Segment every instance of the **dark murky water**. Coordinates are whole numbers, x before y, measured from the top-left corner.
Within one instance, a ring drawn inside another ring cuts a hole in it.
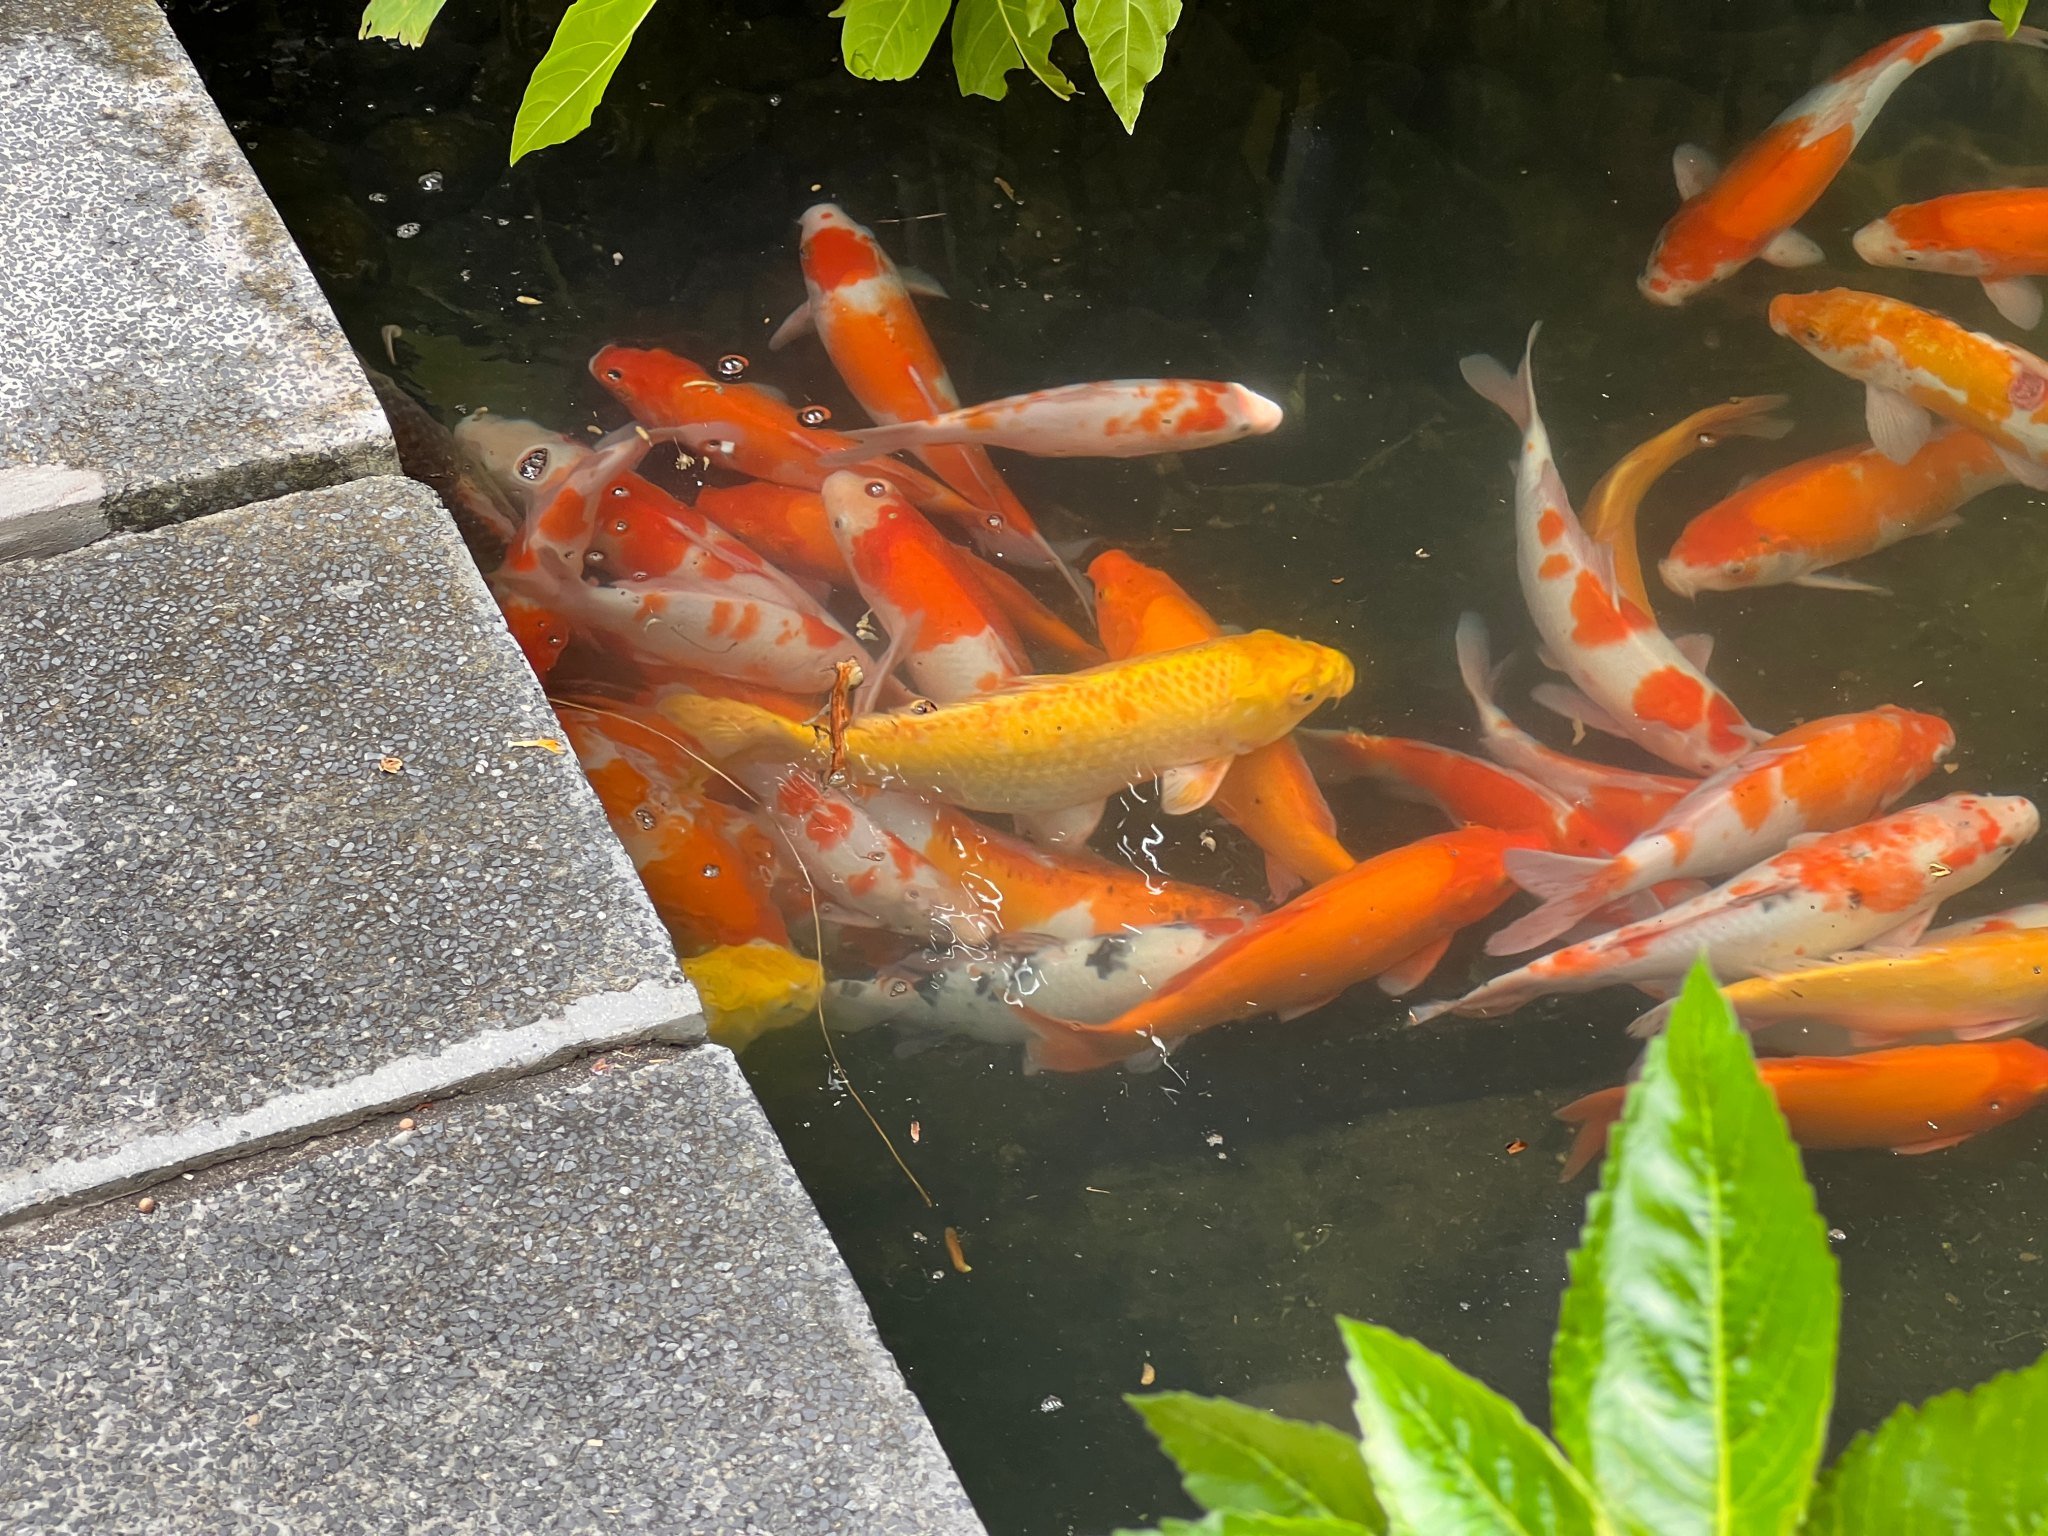
[[[583,369],[605,340],[656,342],[699,357],[754,351],[799,296],[793,219],[818,196],[834,197],[956,296],[926,315],[969,399],[1074,379],[1166,372],[1240,378],[1292,407],[1274,438],[1180,462],[1016,462],[1013,480],[1059,531],[1093,533],[1167,567],[1228,623],[1271,624],[1345,649],[1363,674],[1340,719],[1455,743],[1468,735],[1449,631],[1467,606],[1525,643],[1506,500],[1512,433],[1458,383],[1453,360],[1477,346],[1510,353],[1532,318],[1546,321],[1538,383],[1575,491],[1651,430],[1731,393],[1787,392],[1800,428],[1784,445],[1734,442],[1674,472],[1645,510],[1646,551],[1743,475],[1858,435],[1859,393],[1768,332],[1761,306],[1786,279],[1761,265],[1680,313],[1651,310],[1631,281],[1674,199],[1667,156],[1685,138],[1728,153],[1813,81],[1887,35],[1949,16],[1889,5],[1497,3],[1489,6],[1207,3],[1190,8],[1134,140],[1097,99],[960,102],[945,71],[893,88],[845,78],[822,6],[666,0],[627,59],[592,135],[505,172],[502,151],[519,86],[552,27],[553,8],[454,2],[423,53],[355,43],[353,4],[176,0],[168,7],[361,349],[398,324],[397,374],[447,415],[481,404],[576,429],[621,418]],[[1291,1413],[1343,1415],[1332,1313],[1345,1310],[1412,1332],[1543,1416],[1547,1340],[1585,1186],[1557,1187],[1554,1106],[1625,1071],[1629,999],[1613,994],[1534,1006],[1511,1021],[1409,1033],[1377,992],[1362,988],[1306,1020],[1213,1033],[1154,1075],[1024,1080],[1013,1053],[960,1044],[899,1060],[885,1031],[846,1041],[844,1062],[940,1203],[923,1210],[831,1073],[814,1029],[761,1042],[745,1064],[993,1532],[1093,1531],[1182,1506],[1172,1477],[1120,1400],[1151,1362],[1159,1385],[1236,1394]],[[1905,544],[1856,569],[1898,590],[1891,600],[1780,589],[1699,603],[1721,683],[1765,725],[1889,701],[1945,712],[1959,727],[1958,787],[2041,794],[2048,727],[2048,532],[2023,491],[1984,497],[1955,534]],[[1913,1398],[2031,1360],[2048,1342],[2039,1286],[2048,1243],[2048,1117],[1936,1156],[1820,1155],[1811,1161],[1848,1290],[1837,1432]],[[1856,264],[1848,232],[1906,197],[2027,178],[2048,106],[2048,62],[1984,47],[1940,61],[1902,90],[1806,228],[1834,259],[1791,285],[1854,282],[1992,323],[1973,287]],[[1254,892],[1256,864],[1224,828],[1213,852],[1176,827],[1161,856],[1173,873]],[[1336,801],[1345,838],[1363,854],[1433,827],[1360,791]],[[819,350],[803,346],[756,371],[797,398],[848,407]],[[2038,848],[1968,900],[1971,911],[2044,894]],[[974,1272],[952,1273],[938,1238],[948,1222],[961,1231]],[[1478,969],[1462,948],[1430,992]],[[1142,806],[1107,836],[1150,836]]]

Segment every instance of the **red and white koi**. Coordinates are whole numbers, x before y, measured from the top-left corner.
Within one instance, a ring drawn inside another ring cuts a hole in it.
[[[2048,927],[2048,900],[2009,908],[1975,918],[1961,920],[1930,931],[1921,942],[1930,945],[1986,933],[2008,932]]]
[[[1508,872],[1523,888],[1544,899],[1544,905],[1494,934],[1485,947],[1491,955],[1515,954],[1551,941],[1602,907],[1667,880],[1720,876],[1748,867],[1802,835],[1851,827],[1886,809],[1953,751],[1954,731],[1939,718],[1884,705],[1874,710],[1811,721],[1772,739],[1706,780],[1622,850],[1605,859],[1536,850],[1513,850],[1505,857]]]
[[[1908,463],[1932,435],[1931,415],[1943,417],[1990,439],[2000,462],[2014,479],[2034,489],[2048,489],[2048,361],[1992,336],[1967,330],[1944,317],[1894,299],[1840,288],[1811,293],[1777,295],[1768,307],[1771,326],[1832,369],[1866,385],[1866,421],[1873,444],[1896,464]]]
[[[979,590],[961,578],[952,545],[886,480],[840,471],[827,478],[822,491],[832,531],[861,594],[890,636],[890,656],[897,657],[916,689],[942,704],[987,692],[1029,671],[1021,642],[1002,613],[987,603]]]
[[[1899,207],[1857,231],[1853,243],[1858,254],[1869,264],[1977,278],[1997,312],[2020,328],[2033,329],[2042,317],[2042,296],[2030,278],[2048,273],[2048,188],[2019,187],[1984,190],[1953,194]]]
[[[1823,260],[1820,248],[1793,228],[1832,182],[1891,95],[1922,65],[1967,44],[2008,41],[2002,22],[1985,20],[1927,27],[1899,36],[1868,52],[1794,102],[1722,172],[1697,145],[1681,145],[1674,154],[1673,169],[1683,204],[1659,235],[1638,285],[1646,299],[1675,306],[1759,258],[1779,267],[1804,267]],[[2048,46],[2048,34],[2023,26],[2011,40],[2032,47]]]
[[[1960,794],[1897,812],[1858,827],[1819,836],[1746,870],[1722,886],[1647,919],[1567,947],[1483,984],[1459,998],[1415,1009],[1415,1023],[1449,1013],[1492,1018],[1540,997],[1630,983],[1669,984],[1704,954],[1717,975],[1731,980],[1781,969],[1808,957],[1861,947],[1880,938],[1909,945],[1923,933],[1936,904],[1984,880],[2039,829],[2038,812],[2025,798]]]
[[[1625,595],[1618,582],[1612,551],[1591,538],[1578,521],[1556,466],[1535,396],[1531,361],[1536,330],[1532,328],[1519,371],[1511,378],[1491,357],[1469,356],[1459,365],[1469,385],[1509,415],[1523,432],[1516,487],[1517,554],[1523,596],[1544,643],[1545,662],[1569,677],[1579,691],[1545,688],[1538,697],[1569,717],[1636,742],[1663,760],[1693,772],[1708,772],[1727,764],[1759,737],[1730,699],[1703,674],[1710,644],[1696,639],[1681,646],[1664,635],[1650,615]]]
[[[1207,380],[1113,380],[1056,387],[939,414],[925,420],[849,432],[856,447],[836,458],[911,450],[921,452],[934,445],[970,444],[1050,457],[1124,457],[1183,452],[1222,445],[1275,430],[1285,417],[1280,406],[1240,384]]]

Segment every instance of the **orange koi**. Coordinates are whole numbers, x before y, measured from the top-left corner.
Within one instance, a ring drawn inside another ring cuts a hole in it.
[[[1222,816],[1245,832],[1266,856],[1269,886],[1277,899],[1343,872],[1356,862],[1337,839],[1333,814],[1292,740],[1285,737],[1231,761],[1213,800]],[[1087,572],[1097,591],[1097,627],[1109,656],[1120,658],[1172,649],[1219,637],[1224,631],[1171,577],[1114,549],[1095,558]]]
[[[1681,595],[1786,583],[1818,589],[1884,593],[1884,589],[1841,575],[1820,574],[1826,567],[1875,552],[1901,540],[1954,525],[1958,509],[1983,492],[2011,481],[1992,444],[1974,431],[1952,426],[1936,433],[1902,466],[1872,447],[1847,448],[1796,463],[1752,483],[1692,519],[1658,568],[1665,585]]]
[[[1200,380],[1143,379],[1106,381],[1054,387],[938,414],[931,418],[853,431],[851,455],[923,450],[933,445],[970,444],[1050,457],[1127,457],[1190,451],[1223,445],[1275,430],[1285,417],[1281,406],[1240,384]]]
[[[827,584],[851,586],[851,577],[831,533],[821,495],[815,490],[783,485],[763,480],[751,480],[729,486],[703,486],[694,502],[696,510],[747,543],[794,576]]]
[[[2048,1051],[2021,1039],[1979,1043],[1904,1047],[1845,1057],[1765,1058],[1757,1066],[1798,1144],[1812,1150],[1888,1149],[1908,1156],[1951,1147],[2030,1111],[2048,1091]],[[1585,1096],[1557,1111],[1558,1118],[1576,1126],[1578,1131],[1560,1178],[1568,1181],[1605,1149],[1610,1129],[1621,1117],[1627,1091],[1624,1085]]]
[[[1088,1026],[1047,1018],[1033,1020],[1038,1035],[1027,1051],[1027,1070],[1081,1071],[1116,1062],[1150,1046],[1168,1046],[1209,1028],[1270,1012],[1288,1020],[1322,1006],[1357,982],[1379,977],[1385,990],[1399,992],[1427,978],[1457,931],[1491,913],[1511,892],[1501,855],[1521,840],[1489,829],[1469,828],[1436,835],[1374,857],[1318,885],[1226,940],[1141,1003],[1105,1025]]]
[[[1899,36],[1870,51],[1796,101],[1722,172],[1699,146],[1683,145],[1674,153],[1673,169],[1683,204],[1660,233],[1637,286],[1647,299],[1676,306],[1758,258],[1779,267],[1803,267],[1824,259],[1819,247],[1792,228],[1829,186],[1892,93],[1923,64],[1970,43],[2008,41],[2002,23],[1986,20],[1928,27]],[[2048,34],[2023,26],[2011,40],[2032,47],[2048,46]]]
[[[1872,265],[1936,272],[1977,278],[1998,313],[2020,328],[2031,329],[2040,321],[2043,298],[2029,278],[2048,273],[2048,188],[2005,188],[1953,194],[1897,208],[1859,230],[1853,240],[1858,255]]]

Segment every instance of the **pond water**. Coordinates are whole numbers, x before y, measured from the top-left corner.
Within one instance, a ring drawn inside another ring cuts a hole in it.
[[[1805,228],[1831,261],[1790,277],[1760,265],[1678,312],[1645,305],[1633,279],[1675,199],[1668,156],[1685,139],[1728,154],[1813,82],[1888,35],[1946,17],[1901,4],[1511,0],[1473,7],[1216,0],[1189,8],[1133,138],[1090,93],[1065,105],[1020,82],[1007,103],[959,100],[947,70],[895,87],[846,78],[823,5],[665,0],[626,59],[593,133],[506,171],[503,148],[521,84],[552,28],[554,6],[454,0],[421,52],[355,42],[354,4],[171,0],[169,10],[355,341],[397,376],[449,420],[480,405],[580,432],[624,419],[585,368],[608,340],[756,357],[755,378],[853,414],[815,345],[768,357],[767,334],[800,297],[795,216],[832,197],[954,295],[923,310],[965,396],[990,397],[1072,380],[1164,373],[1240,379],[1290,407],[1273,437],[1178,460],[1006,462],[1057,538],[1091,535],[1167,568],[1226,624],[1274,626],[1345,650],[1361,678],[1332,721],[1472,746],[1450,635],[1461,609],[1486,614],[1501,645],[1528,646],[1507,501],[1513,433],[1459,382],[1455,360],[1476,348],[1509,356],[1541,318],[1540,396],[1575,493],[1650,432],[1727,395],[1784,392],[1798,427],[1783,444],[1735,441],[1674,471],[1645,508],[1646,551],[1746,475],[1858,438],[1861,393],[1768,331],[1769,293],[1841,282],[1915,298],[1992,329],[1974,286],[1859,264],[1848,234],[1898,201],[2029,178],[2048,101],[2048,60],[1987,46],[1938,61],[1902,89]],[[1400,1007],[1364,986],[1304,1019],[1213,1031],[1154,1074],[1024,1078],[1015,1051],[960,1042],[902,1057],[887,1029],[842,1040],[844,1067],[938,1203],[925,1209],[835,1075],[816,1027],[790,1028],[751,1047],[745,1066],[993,1533],[1093,1532],[1186,1508],[1173,1477],[1119,1397],[1147,1380],[1341,1420],[1346,1408],[1332,1314],[1354,1313],[1414,1334],[1544,1418],[1547,1340],[1587,1185],[1555,1182],[1567,1137],[1552,1110],[1627,1071],[1633,1001],[1618,992],[1538,1003],[1508,1020],[1405,1030]],[[1960,737],[1952,788],[2040,795],[2047,761],[2048,540],[2036,498],[2011,487],[1982,497],[1956,532],[1904,544],[1855,568],[1892,598],[1789,589],[1661,603],[1674,624],[1716,636],[1715,678],[1767,726],[1890,701],[1947,715]],[[2048,1343],[2048,1115],[1934,1156],[1827,1154],[1809,1159],[1846,1287],[1837,1439],[1911,1399],[2032,1360]],[[1210,814],[1156,830],[1150,806],[1114,807],[1097,847],[1148,850],[1173,874],[1258,895],[1254,853]],[[1432,818],[1358,789],[1332,795],[1345,840],[1365,854],[1436,828]],[[1981,911],[2045,893],[2038,849],[1959,904]],[[1489,972],[1468,939],[1425,995]],[[1541,725],[1526,654],[1508,696],[1523,723]],[[952,1225],[973,1271],[956,1273],[940,1240]]]

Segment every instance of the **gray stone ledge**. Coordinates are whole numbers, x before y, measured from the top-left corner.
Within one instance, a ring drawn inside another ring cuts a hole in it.
[[[115,528],[147,527],[288,492],[396,470],[387,427],[362,372],[298,252],[152,0],[5,0],[0,5],[0,314],[0,465],[42,464],[97,471],[106,478],[105,514]],[[73,519],[65,536],[92,537],[94,525]]]

